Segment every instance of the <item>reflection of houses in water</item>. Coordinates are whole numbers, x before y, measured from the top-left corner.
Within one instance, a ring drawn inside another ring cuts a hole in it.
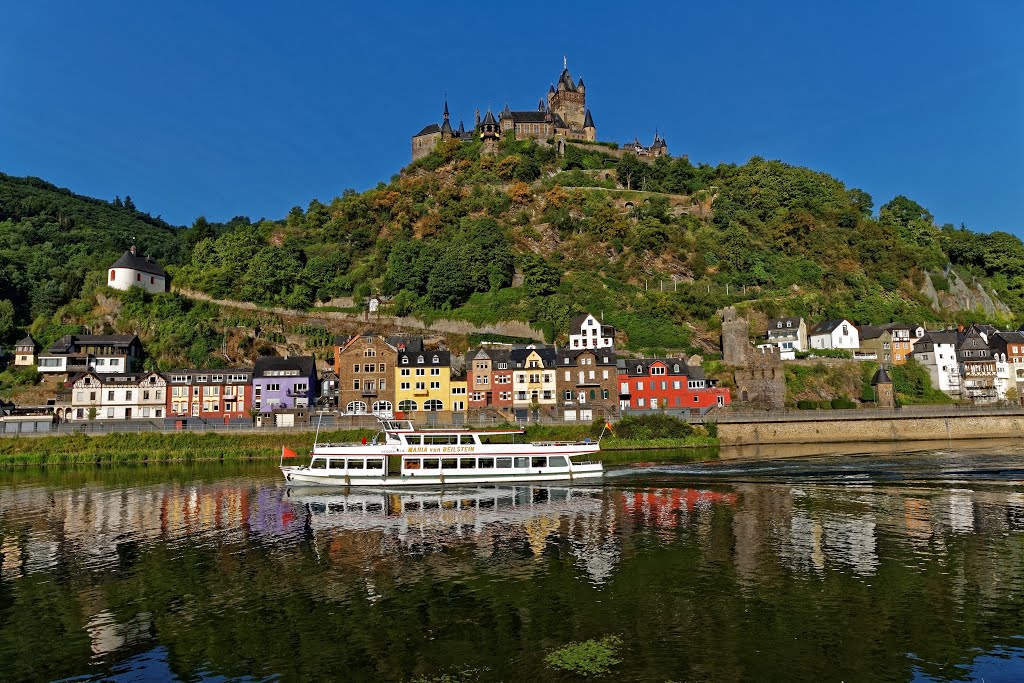
[[[555,486],[522,485],[518,486],[483,486],[441,490],[386,492],[358,491],[345,494],[292,494],[290,500],[307,505],[312,532],[327,534],[331,551],[337,558],[354,544],[367,551],[364,541],[385,546],[395,541],[404,550],[430,551],[439,550],[457,543],[473,543],[480,554],[491,555],[496,546],[522,542],[535,557],[542,553],[552,536],[565,530],[579,567],[595,582],[605,581],[618,564],[617,538],[610,531],[602,490]]]
[[[735,493],[723,493],[710,490],[686,488],[640,490],[621,493],[621,502],[626,513],[636,521],[646,526],[653,526],[671,528],[687,524],[685,514],[701,510],[707,510],[716,505],[725,504],[731,506],[735,504],[737,497]]]
[[[132,544],[157,539],[174,539],[214,530],[244,534],[250,531],[277,534],[300,525],[291,505],[281,500],[282,490],[276,487],[261,489],[254,499],[249,488],[243,486],[166,484],[156,486],[111,490],[86,485],[72,489],[49,490],[43,487],[0,488],[0,532],[3,571],[38,571],[54,566],[66,558],[84,560],[88,565],[101,566],[130,557]],[[18,527],[15,533],[4,533],[13,525]]]
[[[92,616],[85,627],[90,639],[91,650],[96,655],[104,655],[129,645],[134,645],[149,637],[150,633],[150,621],[151,615],[147,613],[140,613],[130,620],[123,623],[118,623],[114,615],[108,611],[102,611]]]
[[[955,533],[972,533],[975,527],[974,520],[974,507],[972,497],[963,493],[956,493],[949,496],[949,523],[951,530]]]

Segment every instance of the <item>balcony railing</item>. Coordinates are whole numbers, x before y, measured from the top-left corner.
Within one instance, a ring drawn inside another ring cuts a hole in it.
[[[307,398],[309,395],[309,390],[298,390],[290,389],[285,392],[288,397]]]
[[[361,395],[365,397],[376,397],[378,394],[378,390],[375,388],[362,388]]]

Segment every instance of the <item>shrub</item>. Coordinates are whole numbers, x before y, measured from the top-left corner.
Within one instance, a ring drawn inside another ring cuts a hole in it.
[[[818,404],[816,401],[808,400],[799,400],[797,403],[797,408],[801,410],[814,410],[818,408]]]
[[[620,438],[632,440],[647,440],[661,438],[684,438],[693,434],[693,427],[688,423],[675,417],[662,413],[653,413],[644,415],[624,417],[615,427],[615,435]]]
[[[545,655],[545,662],[548,666],[585,677],[592,676],[602,676],[610,672],[611,667],[621,662],[617,655],[622,642],[620,637],[616,635],[608,635],[600,639],[592,639],[580,642],[572,642]]]
[[[829,406],[833,409],[851,409],[856,408],[856,404],[852,400],[845,396],[833,398]]]

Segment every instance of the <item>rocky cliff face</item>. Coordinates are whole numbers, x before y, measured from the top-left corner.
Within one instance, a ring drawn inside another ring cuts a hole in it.
[[[948,311],[974,311],[980,309],[990,316],[998,314],[1008,316],[1012,314],[1010,308],[1000,300],[995,294],[987,292],[979,281],[974,281],[968,284],[951,269],[947,269],[946,275],[949,285],[948,291],[941,292],[937,291],[930,275],[926,273],[924,282],[920,291],[928,297],[934,310],[938,312],[944,309]]]

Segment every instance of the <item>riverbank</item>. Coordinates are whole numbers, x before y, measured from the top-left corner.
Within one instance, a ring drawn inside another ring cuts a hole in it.
[[[313,446],[315,431],[305,432],[238,434],[141,433],[88,436],[82,434],[0,439],[0,467],[19,467],[29,465],[114,464],[212,461],[241,462],[279,459],[282,445],[296,451],[303,461]],[[697,450],[712,451],[718,445],[717,438],[693,435],[685,438],[671,439],[643,439],[631,440],[613,437],[602,438],[602,451],[593,457],[611,464],[651,459],[650,453],[626,457],[626,453],[649,451]],[[590,426],[531,426],[526,429],[525,439],[530,441],[553,440],[581,440],[590,437]],[[359,430],[320,432],[320,442],[352,442],[372,438],[375,430]],[[706,453],[702,455],[693,454],[693,459],[709,459],[712,455]]]
[[[832,444],[858,442],[882,442],[903,443],[944,440],[948,442],[1016,438],[1024,434],[1024,414],[1017,413],[995,414],[953,414],[938,416],[917,415],[909,412],[881,413],[874,411],[861,417],[854,411],[847,411],[849,415],[824,417],[791,415],[784,420],[755,416],[747,420],[721,421],[717,426],[717,432],[722,446],[741,446],[795,444]]]

